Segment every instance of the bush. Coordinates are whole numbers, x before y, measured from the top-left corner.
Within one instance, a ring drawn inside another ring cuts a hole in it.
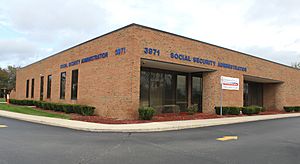
[[[250,115],[255,114],[259,114],[262,109],[262,107],[256,106],[246,106],[248,107],[243,107],[242,112],[243,114]]]
[[[284,109],[286,112],[294,112],[292,111],[296,112],[300,112],[300,106],[285,106]]]
[[[293,107],[289,107],[285,106],[284,109],[286,112],[291,112],[295,109]]]
[[[228,108],[226,107],[222,107],[222,115],[227,115],[228,113]],[[215,107],[216,114],[220,115],[221,111],[221,107]]]
[[[194,105],[193,105],[187,108],[186,110],[188,113],[188,114],[192,115],[196,113],[197,113],[198,109],[198,105],[196,104]]]
[[[41,101],[29,100],[21,100],[11,99],[8,101],[12,104],[21,105],[34,106],[47,110],[59,111],[67,113],[75,113],[86,116],[89,115],[93,115],[95,111],[95,107],[85,105],[69,104],[54,103]]]
[[[88,106],[84,105],[81,105],[81,107],[80,114],[85,116],[89,116],[94,114],[95,107]]]
[[[31,106],[35,106],[36,102],[35,100],[21,100],[11,99],[10,98],[9,103],[17,105],[24,105]]]
[[[228,114],[233,115],[239,115],[241,110],[241,108],[239,107],[229,107]]]
[[[300,106],[295,106],[294,108],[294,112],[300,112]]]
[[[65,104],[64,106],[63,104],[63,110],[64,112],[69,114],[70,113],[74,113],[73,105],[69,104]]]
[[[224,106],[226,107],[222,107],[222,115],[228,115],[226,114],[235,115],[239,115],[240,113],[241,107],[228,107]],[[215,107],[216,113],[216,114],[220,115],[221,112],[219,111],[221,110],[220,107]]]
[[[143,120],[151,120],[155,112],[154,108],[150,107],[142,107],[138,109],[139,113],[139,118]]]

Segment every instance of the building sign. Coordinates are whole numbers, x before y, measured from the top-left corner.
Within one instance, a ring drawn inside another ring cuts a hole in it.
[[[126,52],[126,48],[124,47],[122,48],[117,48],[115,51],[115,55],[119,55],[127,53]]]
[[[146,47],[145,49],[144,47],[144,53],[146,54],[160,56],[160,50],[155,48],[150,48]]]
[[[60,66],[61,70],[63,68],[65,68],[77,65],[79,64],[88,62],[104,58],[107,58],[108,56],[108,52],[103,52],[105,53],[102,53],[88,57],[81,59],[76,60],[68,63],[61,64]]]
[[[221,76],[221,81],[222,89],[227,90],[239,90],[239,78],[235,78],[223,76]]]
[[[170,58],[176,59],[178,60],[192,62],[200,64],[215,66],[221,67],[224,68],[231,69],[235,70],[242,71],[246,72],[248,68],[235,65],[230,64],[212,60],[200,58],[198,57],[194,57],[187,55],[175,53],[171,53],[170,56]]]
[[[73,66],[84,63],[90,62],[96,60],[107,58],[109,55],[109,53],[108,52],[104,52],[99,54],[98,54],[83,58],[84,59],[77,59],[79,60],[72,61],[68,63],[61,64],[60,67],[61,69]],[[126,48],[124,47],[122,48],[117,48],[115,51],[115,55],[119,55],[127,53],[126,52]]]
[[[218,61],[211,60],[202,58],[196,57],[191,56],[178,53],[173,53],[173,52],[168,56],[172,59],[176,59],[177,60],[191,62],[206,65],[215,66],[224,68],[229,69],[240,71],[247,72],[247,68],[245,67],[240,66],[231,64],[225,63]],[[149,55],[160,56],[160,50],[156,48],[152,48],[146,47],[144,49],[144,53],[145,55]]]

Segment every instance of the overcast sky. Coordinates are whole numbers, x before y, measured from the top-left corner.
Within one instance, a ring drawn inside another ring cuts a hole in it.
[[[159,29],[228,48],[240,51],[288,65],[296,61],[300,61],[300,0],[206,0],[103,0],[0,0],[0,67],[6,67],[7,65],[24,66],[60,51],[85,41],[127,25],[131,23],[135,23]]]

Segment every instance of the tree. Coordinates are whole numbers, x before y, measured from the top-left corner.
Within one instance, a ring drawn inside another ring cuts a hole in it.
[[[14,89],[15,89],[16,85],[16,73],[17,69],[21,68],[20,67],[10,66],[8,66],[6,72],[7,70],[8,75],[7,84],[6,88],[7,86],[8,91],[10,91]]]
[[[8,75],[5,69],[0,68],[0,99],[2,96],[3,98],[5,94],[5,90],[7,85],[8,78]]]
[[[16,81],[16,70],[20,68],[21,67],[9,66],[6,69],[0,68],[0,97],[2,97],[8,93],[10,93],[11,90],[15,89]]]
[[[292,67],[300,69],[300,62],[294,62],[296,63],[292,63]]]
[[[5,69],[0,68],[0,89],[6,88],[7,83],[8,79],[8,75]]]

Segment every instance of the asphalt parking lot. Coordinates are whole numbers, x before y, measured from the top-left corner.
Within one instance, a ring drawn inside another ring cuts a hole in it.
[[[259,163],[268,164],[297,163],[300,159],[300,117],[236,124],[176,131],[149,133],[91,133],[31,123],[0,117],[0,159],[0,164],[11,163],[31,163],[94,163],[170,163],[174,164],[191,163],[239,163],[248,164]],[[233,138],[223,141],[216,140],[225,136],[233,136]]]

